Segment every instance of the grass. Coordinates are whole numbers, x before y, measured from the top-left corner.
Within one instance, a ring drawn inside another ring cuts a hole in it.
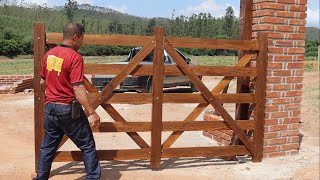
[[[9,59],[1,58],[0,61],[0,75],[19,75],[34,74],[33,69],[34,67],[33,60],[30,56],[28,57],[18,57],[13,59]],[[235,65],[237,62],[238,57],[232,56],[188,56],[192,60],[191,62],[196,65],[203,66],[224,66]],[[85,63],[95,64],[98,63],[108,63],[125,61],[127,58],[127,56],[97,56],[99,57],[93,56],[85,56],[84,59]],[[317,69],[311,69],[306,66],[305,69],[308,72],[313,71],[317,71]]]

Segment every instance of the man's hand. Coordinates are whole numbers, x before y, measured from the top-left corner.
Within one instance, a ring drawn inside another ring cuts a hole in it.
[[[98,114],[94,111],[94,113],[89,114],[88,118],[91,128],[95,128],[100,126],[100,118]]]

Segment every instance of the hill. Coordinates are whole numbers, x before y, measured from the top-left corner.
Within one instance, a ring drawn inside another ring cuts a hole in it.
[[[320,38],[320,29],[313,27],[307,27],[306,35],[306,39],[309,40],[319,40]]]

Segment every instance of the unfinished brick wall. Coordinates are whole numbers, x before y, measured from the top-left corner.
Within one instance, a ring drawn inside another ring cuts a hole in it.
[[[26,89],[33,89],[34,80],[33,79],[33,75],[0,75],[0,94],[10,94],[20,92]]]
[[[297,154],[299,149],[299,133],[301,114],[302,88],[304,62],[306,22],[307,0],[254,0],[253,11],[253,38],[257,38],[257,32],[269,32],[268,51],[268,67],[267,82],[266,103],[264,143],[264,157],[285,156]],[[228,144],[231,139],[230,132],[219,132],[209,133],[208,131],[203,134],[216,140],[222,144]],[[207,114],[204,118],[208,120],[218,119],[216,117]]]

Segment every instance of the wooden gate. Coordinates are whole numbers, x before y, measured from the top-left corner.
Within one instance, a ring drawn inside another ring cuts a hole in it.
[[[102,122],[100,127],[94,132],[126,132],[141,149],[111,150],[98,150],[99,160],[121,160],[150,159],[152,169],[159,169],[161,158],[196,157],[221,156],[251,155],[254,162],[258,162],[262,160],[265,100],[267,51],[267,34],[259,34],[257,40],[226,40],[191,38],[166,37],[163,28],[155,28],[154,36],[95,35],[85,35],[84,44],[131,46],[143,46],[142,50],[126,65],[104,64],[85,64],[85,74],[117,74],[115,78],[100,92],[85,78],[85,86],[89,94],[92,105],[96,108],[100,105],[116,122]],[[35,154],[37,167],[40,144],[44,134],[43,129],[44,89],[40,84],[40,71],[46,45],[55,45],[62,42],[62,33],[46,33],[44,23],[35,23],[34,28],[34,64],[35,86]],[[235,49],[247,52],[235,66],[189,66],[173,48]],[[233,130],[243,143],[243,145],[208,147],[198,147],[170,148],[184,131],[204,131],[222,130]],[[116,87],[130,74],[153,75],[153,93],[113,93]],[[152,103],[152,122],[127,122],[115,109],[111,104],[145,104]],[[200,93],[163,93],[163,75],[184,75],[188,76]],[[162,103],[198,103],[197,107],[192,111],[184,121],[162,122]],[[254,120],[234,120],[224,108],[222,103],[252,103],[256,104]],[[234,77],[254,77],[256,81],[255,93],[239,93],[235,94],[221,93]],[[208,105],[212,105],[225,120],[220,122],[194,121],[205,110]],[[77,161],[82,161],[81,151],[57,151],[55,157],[54,162]],[[222,80],[210,91],[197,76],[224,76]],[[154,51],[154,65],[144,65],[138,64],[152,51]],[[164,48],[175,61],[177,65],[164,65]],[[139,136],[136,132],[151,132],[151,141],[150,145]],[[161,137],[162,131],[174,131],[165,141],[161,145]],[[252,56],[256,56],[256,67],[245,66],[251,61]],[[249,138],[244,132],[246,130],[254,130],[253,138]],[[60,146],[68,139],[64,137]]]

